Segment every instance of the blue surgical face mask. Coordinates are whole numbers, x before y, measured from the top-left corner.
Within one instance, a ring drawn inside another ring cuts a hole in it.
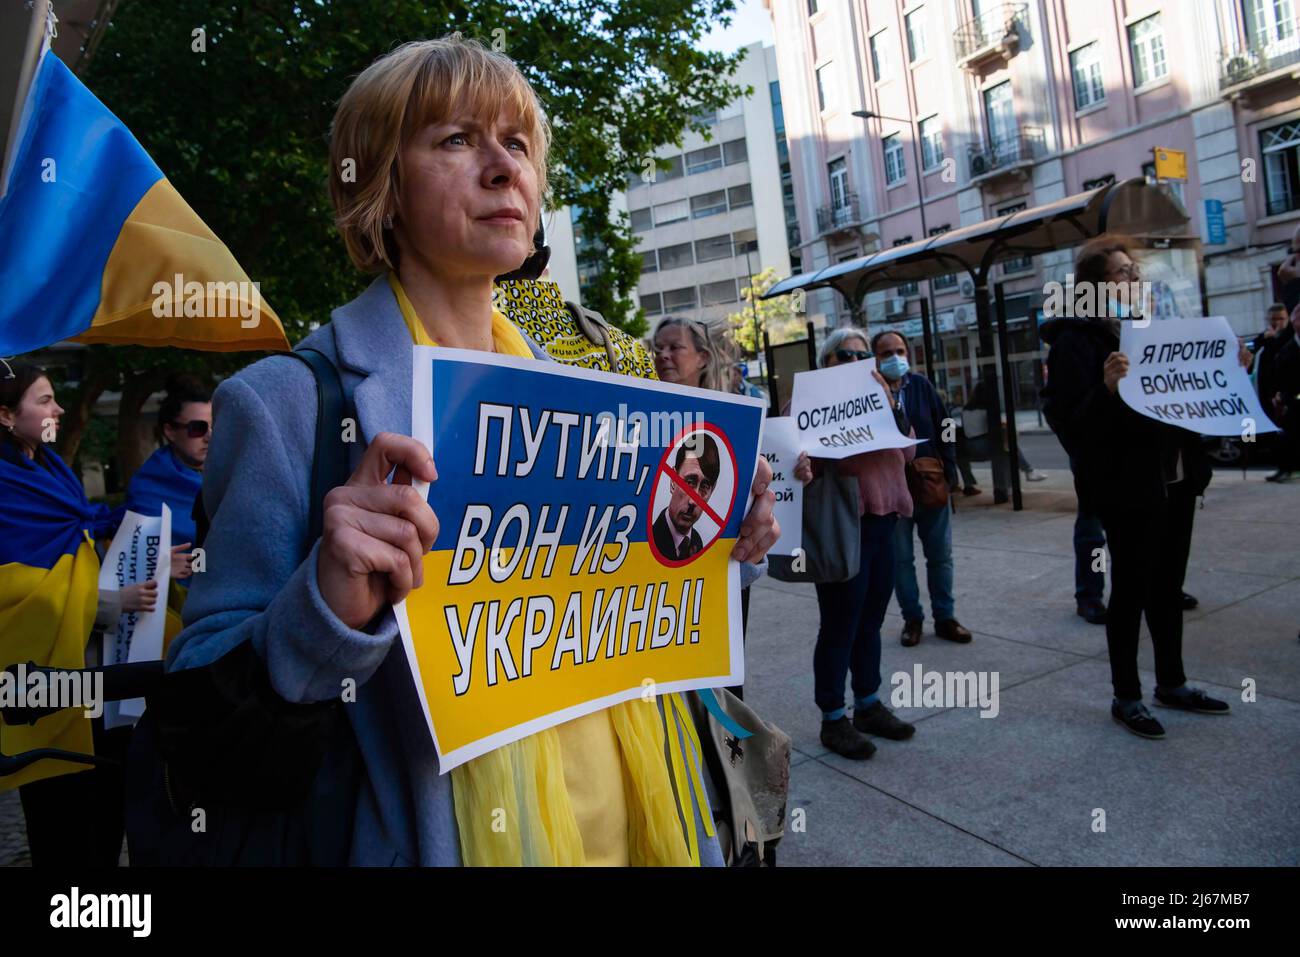
[[[909,371],[909,364],[907,358],[903,356],[893,355],[879,363],[881,374],[890,381],[896,381],[902,378]]]

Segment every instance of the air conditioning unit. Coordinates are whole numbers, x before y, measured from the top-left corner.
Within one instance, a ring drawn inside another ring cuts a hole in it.
[[[959,287],[959,291],[962,297],[969,299],[974,297],[975,287],[973,280],[968,277],[961,279]]]
[[[885,311],[887,316],[899,316],[905,314],[906,310],[906,301],[905,297],[894,296],[896,297],[888,297],[885,301]]]
[[[969,305],[958,305],[952,309],[953,320],[955,328],[962,328],[973,322],[974,316],[974,311]]]
[[[987,157],[981,153],[977,153],[970,157],[970,168],[972,176],[978,176],[982,175],[988,171],[989,166]]]

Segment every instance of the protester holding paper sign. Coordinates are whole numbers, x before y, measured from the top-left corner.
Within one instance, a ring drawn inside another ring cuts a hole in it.
[[[1212,476],[1197,434],[1148,418],[1128,407],[1119,395],[1120,383],[1129,372],[1131,358],[1120,351],[1121,321],[1132,320],[1129,286],[1141,277],[1130,242],[1122,236],[1101,236],[1082,247],[1075,264],[1075,283],[1117,290],[1113,299],[1097,296],[1099,314],[1084,318],[1054,318],[1043,324],[1041,335],[1049,345],[1047,387],[1043,390],[1045,416],[1072,460],[1081,507],[1100,516],[1110,549],[1112,588],[1106,624],[1114,698],[1111,715],[1128,730],[1147,738],[1164,737],[1164,729],[1143,704],[1137,661],[1140,625],[1144,614],[1155,647],[1156,700],[1169,708],[1213,714],[1226,713],[1229,705],[1187,685],[1182,663],[1182,584],[1189,553],[1195,501]]]
[[[880,699],[881,628],[895,584],[894,529],[899,518],[913,515],[913,505],[904,472],[905,463],[915,456],[915,441],[905,445],[858,453],[835,462],[801,453],[794,474],[806,485],[828,467],[857,479],[859,494],[861,557],[858,573],[847,581],[816,584],[821,621],[814,653],[815,701],[822,714],[821,740],[825,748],[857,761],[870,758],[877,750],[866,734],[904,741],[914,733],[915,727],[895,717]],[[858,362],[875,364],[863,330],[843,326],[830,332],[819,350],[818,363],[823,370]],[[881,392],[870,391],[872,397],[883,397],[901,436],[913,434],[906,417],[879,372],[872,368],[871,375]],[[845,678],[851,674],[854,703],[852,722],[847,715],[844,698]]]
[[[549,132],[532,88],[508,57],[457,36],[402,45],[364,70],[341,99],[331,132],[331,194],[340,230],[354,264],[380,277],[304,342],[335,362],[355,400],[357,436],[349,482],[327,494],[320,542],[306,542],[316,388],[308,371],[292,359],[269,357],[222,384],[215,395],[217,429],[205,476],[204,501],[211,514],[206,573],[197,577],[185,610],[188,629],[172,644],[171,670],[207,665],[247,640],[265,661],[274,688],[292,703],[345,699],[352,736],[326,756],[320,774],[325,786],[349,795],[342,864],[716,864],[722,862],[702,787],[679,804],[685,777],[700,781],[699,760],[684,748],[680,715],[666,732],[662,710],[674,696],[628,701],[512,742],[441,775],[392,608],[423,583],[423,557],[438,537],[438,517],[411,481],[435,483],[472,481],[471,476],[439,479],[433,456],[412,434],[413,346],[431,344],[545,361],[547,355],[492,308],[492,279],[516,269],[528,256],[546,185]],[[731,556],[758,561],[776,536],[765,468],[760,464],[753,506]]]

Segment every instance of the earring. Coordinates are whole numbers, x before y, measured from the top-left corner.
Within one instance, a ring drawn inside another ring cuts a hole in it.
[[[386,214],[383,219],[383,228],[390,231],[393,227],[393,219],[391,214]]]

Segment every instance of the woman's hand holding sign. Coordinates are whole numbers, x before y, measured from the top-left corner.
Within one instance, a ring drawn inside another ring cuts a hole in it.
[[[1127,355],[1122,352],[1113,352],[1108,355],[1104,365],[1103,373],[1105,386],[1113,395],[1118,392],[1119,380],[1128,374],[1129,362]]]
[[[769,487],[772,477],[772,469],[766,459],[760,456],[751,491],[755,501],[741,526],[738,540],[733,548],[732,557],[738,561],[756,563],[762,561],[768,551],[780,537],[780,528],[773,514],[775,496]]]
[[[322,534],[316,570],[321,597],[344,624],[353,629],[363,628],[384,606],[400,602],[423,581],[423,557],[438,536],[438,521],[432,509],[411,484],[412,479],[434,482],[438,476],[429,450],[416,439],[391,433],[379,433],[371,443],[347,484],[334,489],[325,497]],[[395,469],[393,483],[387,483],[387,475]]]

